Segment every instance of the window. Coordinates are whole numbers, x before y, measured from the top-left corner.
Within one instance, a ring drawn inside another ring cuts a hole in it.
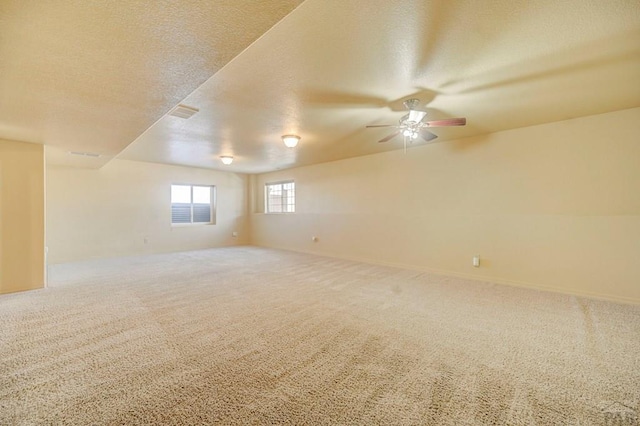
[[[271,183],[265,184],[266,213],[291,213],[295,212],[295,184],[292,180],[287,182]]]
[[[171,185],[171,200],[172,224],[215,223],[215,186],[186,185]]]

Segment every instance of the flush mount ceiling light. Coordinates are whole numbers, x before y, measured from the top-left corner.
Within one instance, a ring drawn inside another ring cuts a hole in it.
[[[226,165],[230,165],[233,161],[233,157],[231,156],[221,156],[220,158],[223,164]]]
[[[284,143],[287,147],[292,148],[296,146],[300,140],[300,136],[294,135],[284,135],[283,134],[282,139]]]

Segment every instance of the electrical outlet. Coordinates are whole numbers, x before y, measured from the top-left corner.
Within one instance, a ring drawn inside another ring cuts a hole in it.
[[[238,232],[237,231],[233,231],[232,233],[232,237],[235,238],[238,236]]]
[[[472,263],[474,267],[479,267],[480,265],[480,257],[481,256],[477,255],[473,257],[473,259]]]

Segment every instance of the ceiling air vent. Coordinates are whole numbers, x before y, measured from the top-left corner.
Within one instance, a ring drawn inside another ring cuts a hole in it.
[[[93,157],[96,158],[101,157],[101,153],[85,152],[73,151],[69,151],[69,154],[73,155],[89,157]]]
[[[185,119],[187,119],[191,117],[196,113],[200,110],[199,109],[181,104],[180,104],[174,108],[169,114],[169,115]]]

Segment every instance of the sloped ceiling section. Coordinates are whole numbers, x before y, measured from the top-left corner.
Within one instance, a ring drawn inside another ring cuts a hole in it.
[[[303,0],[200,0],[168,1],[126,0],[114,1],[88,0],[1,0],[0,5],[0,138],[46,144],[48,161],[85,167],[100,167],[133,141],[155,122],[300,4]],[[69,151],[99,153],[101,157],[68,155]]]
[[[395,124],[403,114],[402,100],[417,96],[430,118],[467,117],[467,127],[433,129],[437,142],[640,106],[640,3],[636,0],[587,1],[583,0],[305,0],[210,0],[172,1],[4,0],[0,2],[0,137],[47,144],[47,161],[97,168],[117,154],[119,158],[254,173],[299,166],[403,148],[401,137],[382,144],[376,142],[390,133],[390,129],[364,129],[368,124]],[[200,111],[187,120],[165,114],[180,102]],[[279,137],[292,132],[303,137],[297,149],[286,149]],[[104,156],[71,158],[67,151],[98,152]],[[233,165],[222,166],[219,156],[234,155]]]
[[[183,101],[200,109],[199,113],[187,121],[172,117],[162,118],[121,154],[121,158],[198,166],[253,173],[317,163],[402,148],[401,136],[386,143],[377,143],[393,129],[364,129],[367,124],[396,123],[403,114],[402,100],[416,96],[431,118],[467,117],[467,127],[433,129],[437,142],[640,106],[640,2],[628,0],[589,2],[582,0],[503,0],[487,1],[465,0],[308,0]],[[290,132],[303,136],[298,148],[287,149],[279,137]],[[234,164],[225,168],[217,158],[221,155],[234,155]]]

